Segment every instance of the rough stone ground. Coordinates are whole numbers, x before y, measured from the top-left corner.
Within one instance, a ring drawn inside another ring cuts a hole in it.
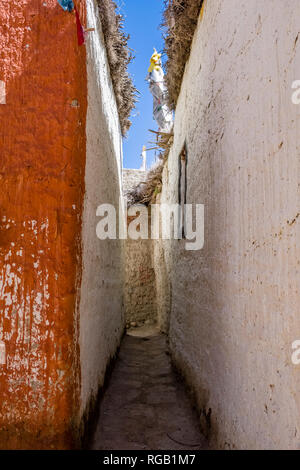
[[[133,331],[126,335],[122,343],[119,356],[114,368],[108,387],[102,400],[98,425],[93,440],[92,449],[105,450],[195,450],[207,448],[206,441],[199,431],[197,414],[192,406],[183,384],[172,369],[166,342],[166,337],[153,330],[141,329]]]

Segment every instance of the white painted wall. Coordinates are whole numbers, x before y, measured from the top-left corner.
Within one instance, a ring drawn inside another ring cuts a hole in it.
[[[122,299],[123,283],[123,242],[110,240],[100,241],[96,235],[96,225],[100,219],[96,217],[96,208],[103,203],[114,204],[117,210],[121,193],[122,140],[117,108],[112,86],[97,6],[95,0],[87,0],[87,25],[97,30],[90,34],[87,43],[88,98],[87,123],[86,127],[87,145],[86,176],[85,174],[86,190],[83,217],[83,268],[80,303],[80,350],[81,372],[81,416],[88,406],[90,399],[96,396],[99,388],[103,383],[106,367],[118,347],[124,327]]]
[[[199,252],[186,252],[183,241],[164,242],[164,254],[171,285],[170,346],[175,360],[196,392],[199,410],[212,410],[211,416],[213,436],[219,447],[246,449],[298,449],[300,428],[300,368],[291,363],[291,343],[300,337],[299,307],[300,230],[299,205],[300,162],[299,157],[300,107],[291,103],[292,82],[300,78],[300,41],[299,32],[300,4],[298,0],[208,0],[194,39],[191,55],[187,65],[176,112],[174,143],[164,175],[162,202],[176,202],[177,196],[179,153],[186,138],[188,153],[187,186],[187,203],[205,203],[205,248]]]

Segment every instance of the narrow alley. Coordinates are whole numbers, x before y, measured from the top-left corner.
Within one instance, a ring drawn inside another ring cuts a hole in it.
[[[98,424],[92,445],[93,450],[202,450],[207,449],[207,443],[200,431],[198,417],[182,381],[172,368],[167,345],[167,338],[154,327],[142,327],[131,331],[124,337],[121,348],[101,404]]]
[[[0,450],[101,450],[87,453],[102,457],[106,451],[163,451],[234,450],[300,450],[300,440],[300,71],[300,0],[0,0]]]

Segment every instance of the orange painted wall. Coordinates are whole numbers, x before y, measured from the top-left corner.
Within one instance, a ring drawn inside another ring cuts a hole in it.
[[[63,11],[56,0],[0,0],[0,79],[6,83],[6,104],[0,106],[0,339],[6,345],[6,364],[0,366],[0,448],[68,448],[75,445],[80,381],[78,342],[77,293],[81,275],[81,262],[80,241],[86,148],[85,126],[87,99],[86,59],[85,46],[78,48],[75,15]],[[85,17],[84,1],[76,0],[83,22]]]

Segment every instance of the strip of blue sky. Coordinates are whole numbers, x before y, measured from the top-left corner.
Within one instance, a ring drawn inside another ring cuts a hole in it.
[[[133,49],[135,58],[129,69],[135,84],[140,93],[139,100],[132,115],[132,120],[133,124],[126,139],[124,139],[124,168],[140,168],[142,162],[141,153],[143,145],[151,147],[149,142],[153,140],[153,135],[147,129],[157,129],[157,125],[153,119],[152,115],[153,109],[153,101],[147,83],[145,79],[148,72],[150,58],[153,52],[153,46],[160,52],[163,47],[163,40],[162,33],[158,26],[162,23],[163,0],[117,0],[120,11],[125,18],[125,30],[130,36],[129,47]],[[155,161],[155,152],[150,150],[147,154],[147,162],[149,166]]]

